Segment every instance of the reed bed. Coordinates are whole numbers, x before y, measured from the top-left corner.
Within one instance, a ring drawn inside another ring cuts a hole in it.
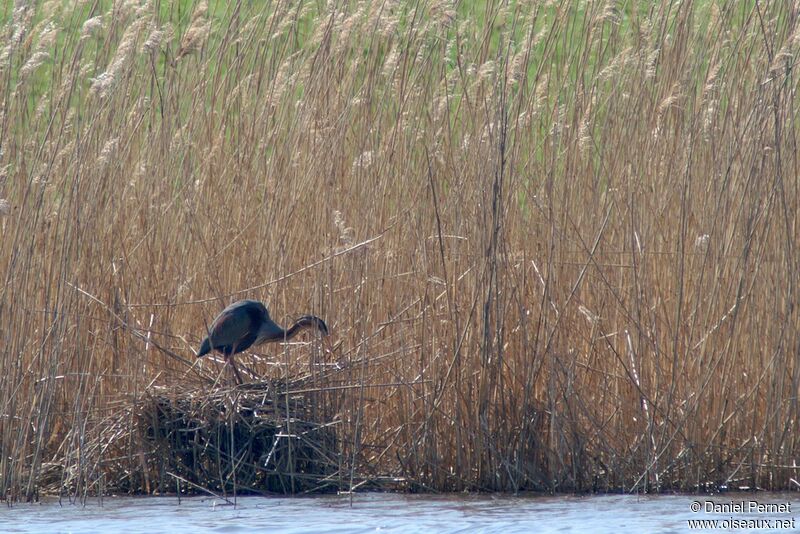
[[[800,354],[797,105],[798,5],[789,2],[461,1],[211,2],[206,1],[18,2],[0,7],[0,365],[0,488],[8,500],[31,499],[43,491],[84,495],[117,491],[178,491],[177,477],[224,492],[260,484],[264,468],[229,482],[230,468],[190,470],[176,455],[188,445],[168,425],[182,420],[227,437],[235,406],[260,414],[258,393],[229,388],[218,362],[193,358],[207,324],[224,305],[243,297],[265,300],[278,323],[309,312],[326,319],[335,349],[324,352],[317,339],[261,348],[241,357],[254,383],[307,381],[314,392],[295,414],[274,402],[268,422],[236,437],[233,448],[214,443],[211,456],[228,462],[252,446],[253,465],[294,420],[325,427],[323,465],[310,481],[286,460],[298,492],[317,487],[332,473],[338,490],[362,489],[384,480],[413,491],[637,491],[798,488]],[[141,429],[148,415],[158,414],[152,436]]]

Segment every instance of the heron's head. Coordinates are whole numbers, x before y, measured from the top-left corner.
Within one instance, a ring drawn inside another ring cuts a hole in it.
[[[305,328],[318,329],[324,336],[328,336],[329,334],[328,328],[324,321],[320,318],[316,316],[310,315],[300,317],[296,322],[297,327]]]

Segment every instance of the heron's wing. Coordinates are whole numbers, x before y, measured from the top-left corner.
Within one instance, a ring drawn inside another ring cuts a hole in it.
[[[241,309],[224,309],[212,324],[208,335],[212,348],[229,352],[236,349],[242,342],[246,338],[252,334],[253,328],[252,322],[250,317],[247,313],[243,313]]]

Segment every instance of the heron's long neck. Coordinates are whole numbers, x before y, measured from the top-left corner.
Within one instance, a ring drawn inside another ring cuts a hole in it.
[[[297,335],[302,329],[308,327],[300,321],[296,321],[290,328],[284,330],[285,339],[290,339]]]
[[[309,321],[309,317],[307,316],[298,320],[288,329],[283,328],[271,321],[263,326],[257,343],[266,342],[264,341],[279,342],[291,339],[305,328],[313,328],[317,324]]]

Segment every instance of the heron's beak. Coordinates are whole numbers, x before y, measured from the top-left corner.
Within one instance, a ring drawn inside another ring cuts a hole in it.
[[[332,343],[330,340],[330,336],[328,335],[322,335],[322,341],[323,347],[328,354],[333,354],[333,348]]]

